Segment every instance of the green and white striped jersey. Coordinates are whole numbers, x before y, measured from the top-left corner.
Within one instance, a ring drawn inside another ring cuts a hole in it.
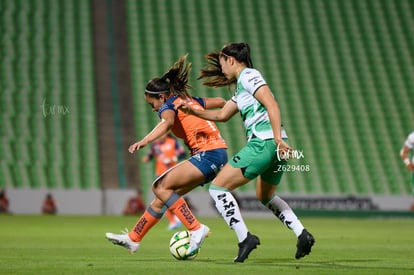
[[[234,95],[231,100],[236,103],[241,115],[246,131],[247,140],[250,140],[254,135],[263,140],[273,138],[272,127],[266,109],[254,96],[255,92],[262,86],[267,84],[259,71],[252,68],[244,68],[240,74],[237,81],[237,87]],[[282,128],[281,138],[287,138],[287,134],[283,127]]]
[[[414,147],[414,132],[413,132],[409,134],[404,144],[407,147],[411,149],[413,149]]]

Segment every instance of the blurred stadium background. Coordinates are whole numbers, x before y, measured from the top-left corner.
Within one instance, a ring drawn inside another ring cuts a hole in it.
[[[143,101],[143,90],[148,80],[165,72],[180,55],[188,52],[193,68],[191,79],[194,95],[231,97],[226,89],[209,90],[196,81],[198,70],[204,65],[204,55],[228,42],[247,42],[251,46],[254,65],[262,72],[280,104],[283,121],[293,146],[304,153],[304,159],[292,160],[292,164],[309,165],[309,171],[286,173],[279,190],[283,196],[338,197],[384,197],[397,200],[411,198],[411,176],[399,158],[399,151],[406,137],[414,128],[414,1],[406,0],[288,0],[64,0],[0,0],[1,45],[0,50],[0,109],[0,189],[5,188],[12,197],[11,206],[24,205],[32,193],[39,196],[47,191],[58,192],[58,202],[64,200],[66,194],[98,194],[103,190],[148,190],[153,177],[153,170],[139,162],[143,152],[132,156],[127,151],[129,144],[146,134],[157,122],[158,118]],[[236,116],[230,122],[218,125],[230,147],[229,156],[245,144],[241,120]],[[241,197],[254,191],[254,183],[240,188]]]

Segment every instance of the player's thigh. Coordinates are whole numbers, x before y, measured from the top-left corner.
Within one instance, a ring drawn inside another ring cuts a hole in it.
[[[158,184],[159,188],[167,189],[180,190],[180,189],[185,190],[190,190],[194,188],[200,184],[204,181],[204,176],[201,171],[190,162],[187,160],[180,163],[172,168],[163,176],[159,180]]]
[[[227,163],[219,173],[213,181],[213,184],[217,186],[225,188],[230,190],[234,190],[236,188],[245,184],[251,180],[243,176],[242,170],[239,168],[232,167],[231,165]]]
[[[250,141],[234,156],[229,160],[229,164],[233,167],[241,170],[244,177],[252,180],[260,175],[268,169],[276,155],[275,152],[275,144],[273,140],[262,140],[255,138]]]

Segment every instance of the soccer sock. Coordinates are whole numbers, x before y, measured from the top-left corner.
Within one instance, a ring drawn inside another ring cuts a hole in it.
[[[220,187],[211,184],[209,190],[210,196],[214,199],[216,208],[231,229],[234,230],[237,236],[239,243],[243,241],[247,236],[248,230],[246,225],[241,215],[239,207],[233,195],[228,191],[230,190]]]
[[[299,237],[302,232],[304,228],[304,227],[297,217],[293,211],[285,201],[275,194],[274,196],[270,201],[266,202],[262,202],[262,204],[272,211],[274,215],[280,219],[289,229],[292,229],[296,236]]]
[[[190,209],[187,204],[183,197],[174,192],[167,200],[165,204],[172,213],[178,217],[178,218],[182,223],[189,231],[193,231],[199,229],[201,226],[199,222]]]
[[[160,218],[162,217],[162,213],[159,213],[155,211],[150,207],[147,208],[147,209],[140,218],[134,226],[132,231],[128,233],[130,239],[135,242],[140,242],[146,234],[155,224],[159,222]]]
[[[176,222],[175,217],[175,215],[169,210],[168,209],[165,213],[165,214],[168,219],[170,224],[174,224]]]

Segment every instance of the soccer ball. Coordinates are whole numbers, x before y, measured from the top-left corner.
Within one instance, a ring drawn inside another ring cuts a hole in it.
[[[190,241],[190,232],[188,231],[181,231],[173,234],[170,241],[169,249],[172,256],[178,260],[191,260],[195,259],[199,252],[199,248],[191,255],[187,256],[186,254],[188,247],[189,249]]]

